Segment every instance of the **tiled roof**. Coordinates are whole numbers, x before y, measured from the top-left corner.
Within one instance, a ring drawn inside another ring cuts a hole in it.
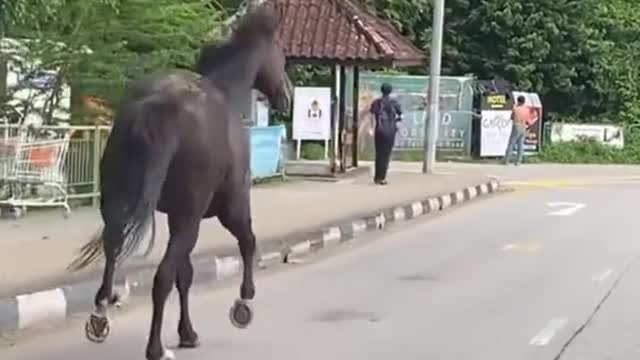
[[[284,18],[279,31],[279,40],[289,61],[296,63],[328,63],[382,66],[419,66],[425,64],[426,56],[387,22],[378,18],[354,0],[266,0],[267,6],[276,6],[284,10]]]

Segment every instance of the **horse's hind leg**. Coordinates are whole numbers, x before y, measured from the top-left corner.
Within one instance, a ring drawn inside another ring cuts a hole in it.
[[[198,334],[194,331],[190,316],[189,307],[189,294],[193,281],[193,266],[190,257],[188,255],[180,265],[177,271],[177,278],[176,283],[179,294],[180,302],[180,318],[178,326],[178,332],[180,340],[179,347],[184,348],[195,348],[199,346]]]
[[[244,328],[248,326],[252,320],[253,315],[249,303],[255,296],[255,286],[253,274],[253,269],[255,257],[256,243],[256,239],[252,227],[250,212],[248,206],[240,211],[224,211],[218,216],[221,223],[225,228],[229,230],[238,241],[239,249],[243,262],[243,273],[242,282],[240,288],[240,299],[236,301],[230,312],[230,319],[233,325],[239,328]]]
[[[120,232],[111,225],[106,225],[102,233],[103,246],[105,257],[105,264],[102,283],[94,298],[95,311],[90,316],[85,327],[86,336],[90,341],[98,343],[104,342],[108,336],[110,329],[108,317],[108,308],[113,305],[119,302],[118,295],[113,293],[113,288],[116,256],[121,249],[124,240]]]
[[[180,269],[180,275],[185,275],[183,264],[188,257],[195,245],[198,236],[200,219],[199,215],[189,217],[179,216],[181,218],[171,217],[169,222],[170,230],[170,238],[168,247],[155,275],[152,293],[153,307],[153,313],[152,320],[146,353],[147,360],[157,360],[174,359],[173,353],[163,347],[161,339],[161,331],[166,300],[174,284],[178,279],[178,269]]]

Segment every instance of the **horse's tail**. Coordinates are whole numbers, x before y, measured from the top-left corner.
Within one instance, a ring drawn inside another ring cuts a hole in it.
[[[139,247],[147,230],[152,227],[151,241],[144,255],[145,258],[151,251],[155,240],[155,218],[154,214],[170,164],[178,145],[178,138],[171,125],[179,109],[176,102],[165,97],[147,99],[130,110],[124,110],[122,116],[134,116],[128,127],[129,132],[121,133],[123,140],[113,141],[114,146],[108,155],[116,155],[109,159],[107,184],[108,194],[103,194],[101,201],[101,210],[106,228],[80,249],[79,253],[67,268],[72,271],[77,271],[87,267],[104,255],[105,236],[110,241],[119,241],[116,247],[116,266],[120,264],[131,256]]]

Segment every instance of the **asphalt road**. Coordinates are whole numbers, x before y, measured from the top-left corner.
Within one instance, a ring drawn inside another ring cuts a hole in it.
[[[258,276],[254,323],[247,330],[236,330],[227,319],[228,309],[237,294],[237,285],[227,288],[199,291],[192,299],[192,314],[202,342],[200,349],[177,351],[178,359],[203,360],[215,359],[370,360],[441,360],[544,360],[640,359],[640,311],[636,305],[640,295],[640,244],[637,233],[640,181],[620,181],[616,183],[581,184],[564,188],[523,187],[520,191],[467,205],[424,222],[419,222],[368,239],[348,250]],[[138,306],[114,318],[110,339],[100,346],[85,341],[81,320],[45,336],[24,337],[13,346],[0,348],[0,360],[82,360],[143,359],[150,314],[148,306]],[[170,348],[177,343],[177,301],[174,293],[167,311],[165,342]]]

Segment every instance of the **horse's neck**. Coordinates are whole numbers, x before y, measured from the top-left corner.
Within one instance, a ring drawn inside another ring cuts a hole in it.
[[[221,66],[215,68],[206,76],[234,102],[241,101],[249,96],[250,92],[254,85],[261,62],[260,56],[261,50],[258,48],[238,52],[235,56],[231,57]]]

